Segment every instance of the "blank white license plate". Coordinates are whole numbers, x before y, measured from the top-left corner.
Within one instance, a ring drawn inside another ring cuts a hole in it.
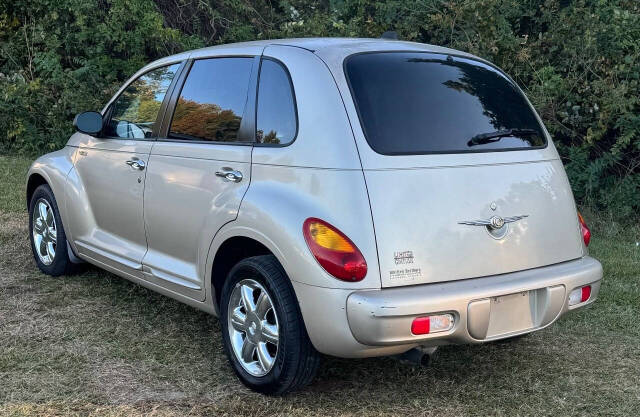
[[[535,298],[530,295],[536,291],[526,291],[513,294],[496,297],[491,297],[491,305],[489,326],[487,336],[488,338],[533,328],[534,326],[534,318]]]

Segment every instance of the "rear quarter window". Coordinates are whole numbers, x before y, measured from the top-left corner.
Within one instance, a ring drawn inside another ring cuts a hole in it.
[[[441,54],[408,52],[377,52],[352,55],[345,60],[344,69],[365,136],[372,149],[379,153],[389,155],[505,151],[541,148],[547,145],[543,129],[526,99],[510,79],[494,67],[476,60]]]
[[[297,131],[297,118],[295,98],[291,81],[288,72],[280,62],[263,57],[261,65],[258,90],[256,124],[256,138],[258,143],[281,145],[286,145],[294,141]]]

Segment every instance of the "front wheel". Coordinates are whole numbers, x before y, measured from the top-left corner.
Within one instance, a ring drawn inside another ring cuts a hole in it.
[[[34,192],[29,205],[29,225],[31,246],[36,263],[39,269],[46,274],[53,276],[58,276],[72,271],[73,266],[70,261],[67,250],[67,241],[58,209],[57,203],[52,191],[48,185],[44,184],[39,186]]]
[[[293,289],[283,269],[273,255],[252,257],[242,260],[232,269],[223,287],[221,299],[221,322],[223,330],[224,347],[234,371],[245,385],[256,391],[267,394],[283,394],[299,388],[311,382],[318,368],[320,357],[308,338]]]

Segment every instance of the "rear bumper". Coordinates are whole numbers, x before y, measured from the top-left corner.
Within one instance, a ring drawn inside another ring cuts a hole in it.
[[[551,324],[566,312],[591,304],[598,296],[603,269],[598,261],[587,256],[577,260],[535,269],[488,277],[440,283],[373,290],[350,290],[321,288],[293,282],[308,333],[314,346],[322,353],[342,357],[360,357],[390,355],[403,352],[417,346],[434,346],[450,344],[478,343],[510,337],[539,330]],[[411,324],[414,318],[436,313],[452,313],[455,318],[455,326],[449,331],[424,335],[411,334]],[[568,295],[573,289],[589,284],[592,288],[591,296],[586,302],[569,307]]]
[[[602,268],[599,262],[589,256],[578,260],[536,269],[489,277],[450,282],[372,291],[356,291],[347,298],[347,313],[349,325],[355,339],[366,345],[381,346],[408,344],[432,345],[461,343],[474,343],[505,338],[541,329],[551,324],[565,312],[588,305],[597,298],[602,276]],[[449,331],[424,335],[411,334],[411,324],[414,318],[437,313],[451,313],[455,318],[454,327]],[[591,283],[592,292],[588,301],[572,306],[568,306],[568,295],[574,289]]]

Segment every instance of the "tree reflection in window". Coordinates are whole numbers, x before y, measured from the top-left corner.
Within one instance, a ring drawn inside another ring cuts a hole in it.
[[[105,129],[105,136],[125,138],[140,138],[151,137],[161,104],[169,86],[180,64],[175,64],[153,70],[141,76],[129,85],[116,100],[112,106],[111,118]]]
[[[294,95],[289,77],[283,65],[271,59],[263,59],[261,64],[258,93],[256,139],[258,143],[273,144],[288,144],[294,139],[297,129],[297,122]]]
[[[540,145],[543,134],[533,112],[529,111],[523,98],[516,86],[498,72],[479,65],[460,60],[453,65],[461,72],[461,76],[456,80],[450,80],[443,83],[449,88],[475,96],[482,105],[483,114],[489,118],[492,125],[497,131],[512,128],[520,128],[524,127],[538,131],[538,135],[532,138],[526,137],[519,138],[531,146]],[[451,65],[451,61],[439,61],[443,65]],[[524,111],[515,111],[523,108]]]
[[[214,58],[195,61],[191,69],[180,95],[176,106],[171,124],[169,137],[179,139],[224,142],[233,142],[241,140],[238,135],[247,99],[247,93],[252,64],[251,58]]]
[[[258,143],[273,144],[280,144],[280,140],[277,136],[277,132],[273,130],[272,130],[268,133],[265,135],[263,131],[264,130],[258,130],[257,133],[257,139]]]
[[[176,109],[171,127],[171,135],[178,138],[206,140],[226,142],[238,141],[237,135],[242,118],[234,113],[232,110],[222,110],[219,105],[208,103],[200,103],[180,97]]]
[[[381,52],[355,55],[347,59],[345,66],[353,96],[367,141],[376,152],[388,155],[461,152],[485,152],[491,150],[519,150],[546,146],[546,139],[541,125],[522,93],[504,74],[483,62],[467,58],[430,53],[414,52]],[[476,146],[469,145],[472,138],[481,135],[512,131],[512,134],[505,134]],[[534,133],[518,133],[514,131],[530,131]]]

